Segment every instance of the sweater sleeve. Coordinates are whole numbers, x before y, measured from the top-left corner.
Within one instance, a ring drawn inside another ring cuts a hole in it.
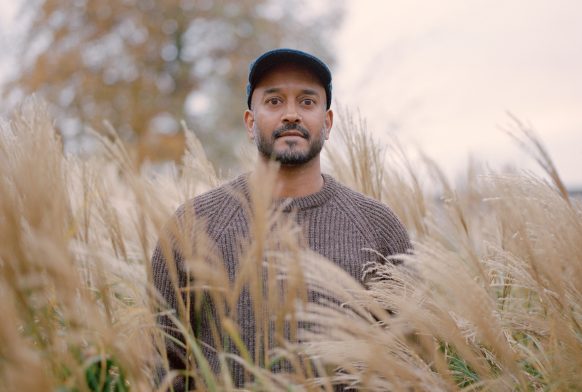
[[[157,315],[157,323],[164,335],[164,342],[169,368],[173,370],[183,370],[188,368],[188,361],[184,337],[174,320],[183,320],[188,319],[182,314],[185,310],[184,305],[187,301],[187,293],[182,289],[188,286],[188,278],[182,253],[178,244],[178,232],[181,230],[178,217],[180,213],[179,209],[175,216],[164,229],[158,241],[151,259],[153,283],[158,295],[159,303]],[[193,381],[180,376],[175,378],[172,384],[175,391],[184,391],[193,387]],[[165,370],[160,364],[157,370],[159,382],[165,374]],[[183,326],[188,330],[190,326]]]
[[[412,251],[412,247],[408,233],[405,227],[398,217],[387,207],[383,206],[383,213],[375,216],[376,237],[382,251],[383,256],[387,257],[402,254],[407,254]],[[398,264],[403,261],[400,259],[394,259],[392,263]]]
[[[391,281],[394,285],[394,266],[397,266],[399,275],[402,273],[412,277],[417,275],[413,266],[399,255],[411,254],[413,249],[407,230],[403,224],[393,211],[388,207],[382,204],[375,202],[373,207],[368,205],[368,218],[373,229],[376,240],[379,255],[375,262],[368,263],[364,268],[363,281],[366,287],[371,288],[370,284],[374,282],[385,281]]]
[[[402,254],[411,253],[412,247],[407,230],[401,221],[397,216],[388,206],[366,196],[362,195],[358,195],[356,203],[358,209],[360,213],[364,218],[377,246],[376,250],[385,258]],[[393,264],[400,264],[402,260],[396,259],[392,259]]]

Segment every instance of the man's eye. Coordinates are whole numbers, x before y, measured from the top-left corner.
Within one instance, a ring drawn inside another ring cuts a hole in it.
[[[315,101],[313,99],[307,98],[303,100],[303,104],[307,106],[310,106],[315,104]]]
[[[278,98],[269,98],[267,101],[268,104],[272,105],[276,105],[280,103],[282,101]]]

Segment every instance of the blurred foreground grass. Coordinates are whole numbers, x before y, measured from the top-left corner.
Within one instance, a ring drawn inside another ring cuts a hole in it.
[[[464,188],[454,188],[435,164],[426,158],[423,168],[412,164],[399,146],[381,146],[346,112],[334,135],[343,138],[342,147],[328,152],[329,171],[342,182],[390,205],[406,224],[415,243],[415,254],[406,259],[419,273],[414,279],[388,263],[379,267],[385,279],[372,282],[367,292],[331,263],[301,248],[293,222],[273,226],[278,216],[266,199],[255,198],[253,240],[244,259],[276,270],[278,279],[288,280],[291,295],[282,305],[269,298],[260,306],[321,328],[302,331],[301,343],[281,340],[278,348],[267,354],[272,359],[282,357],[294,365],[289,373],[270,373],[268,363],[255,363],[249,356],[222,353],[226,371],[226,359],[242,362],[249,373],[249,390],[331,390],[333,384],[344,383],[360,389],[397,391],[502,390],[564,391],[582,389],[582,218],[581,201],[570,200],[551,161],[535,137],[517,122],[516,135],[546,170],[548,179],[525,173],[468,174]],[[163,308],[151,286],[149,259],[162,227],[180,203],[221,183],[197,140],[190,133],[184,168],[176,174],[145,175],[136,170],[129,154],[117,139],[101,139],[104,153],[87,159],[64,155],[43,103],[28,101],[0,131],[0,391],[144,391],[155,390],[155,367],[163,363],[162,334],[155,324],[155,309]],[[200,390],[233,390],[227,371],[217,377],[206,370],[194,338],[187,342],[193,357],[189,371]],[[190,261],[204,287],[237,294],[241,286],[257,284],[251,278],[234,286],[205,265],[204,259]],[[319,306],[302,301],[304,287],[316,287],[334,295],[344,306]],[[216,323],[236,341],[236,328],[225,310]],[[427,171],[437,183],[440,197],[429,196],[421,180]],[[169,372],[159,388],[170,385],[175,372]],[[256,196],[269,184],[256,184]]]

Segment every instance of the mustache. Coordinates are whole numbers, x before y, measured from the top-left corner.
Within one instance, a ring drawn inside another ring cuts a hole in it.
[[[274,139],[278,138],[285,132],[292,130],[298,131],[300,133],[303,138],[308,139],[309,137],[309,132],[305,128],[300,125],[296,123],[288,123],[274,130],[272,135]]]

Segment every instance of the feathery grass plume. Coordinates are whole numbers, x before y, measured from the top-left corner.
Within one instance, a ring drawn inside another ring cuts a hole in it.
[[[406,257],[419,271],[422,280],[408,281],[406,276],[397,277],[396,281],[409,282],[406,290],[394,290],[394,280],[386,280],[370,285],[371,296],[368,305],[375,302],[397,309],[397,316],[379,324],[385,326],[363,341],[370,344],[358,346],[364,352],[382,346],[383,333],[393,334],[410,357],[419,359],[413,369],[434,382],[429,388],[418,382],[407,382],[406,372],[380,374],[383,385],[375,384],[374,388],[387,390],[438,389],[454,390],[461,388],[496,390],[532,389],[571,390],[582,384],[575,369],[581,360],[580,318],[580,252],[579,245],[581,218],[580,202],[570,207],[571,201],[564,197],[559,176],[541,143],[529,131],[525,135],[541,153],[543,166],[551,177],[555,188],[538,178],[523,174],[507,177],[495,175],[468,178],[468,191],[455,190],[435,163],[425,158],[427,169],[432,172],[443,191],[443,205],[428,202],[421,192],[402,201],[407,207],[398,209],[404,222],[416,233],[415,256]],[[360,160],[334,161],[337,173],[350,173],[350,167],[358,167]],[[404,156],[403,165],[385,166],[383,178],[399,178],[400,174],[389,174],[407,166]],[[352,381],[360,386],[370,386],[369,379],[351,369]],[[383,200],[399,197],[400,188],[383,188],[392,195],[382,195]],[[418,170],[407,171],[411,178],[403,183],[417,184]],[[391,278],[400,272],[387,263],[385,275]],[[368,180],[350,181],[357,190],[365,191],[366,187],[357,188]],[[351,122],[349,132],[359,133],[358,125]],[[371,368],[370,361],[362,360],[362,369]],[[337,345],[327,345],[329,349],[347,344],[343,342]],[[338,365],[348,369],[352,361]],[[414,224],[421,216],[422,225]],[[378,176],[360,172],[373,178]]]
[[[0,391],[7,391],[16,390],[31,391],[42,390],[51,384],[51,377],[45,372],[46,368],[46,364],[40,350],[28,339],[22,334],[23,330],[13,323],[21,317],[15,305],[17,301],[12,290],[3,286],[0,289],[0,295],[2,299],[0,302],[0,310],[3,320],[0,324],[0,356],[2,359],[0,366]]]
[[[0,227],[1,291],[7,318],[2,319],[3,331],[18,330],[22,348],[5,352],[1,366],[3,379],[32,384],[42,381],[43,387],[34,389],[90,390],[105,385],[115,385],[123,390],[130,384],[136,389],[149,389],[150,381],[141,371],[147,360],[134,360],[149,357],[147,346],[136,344],[145,334],[134,329],[140,318],[140,309],[123,295],[132,284],[125,286],[119,291],[113,287],[112,271],[117,274],[126,262],[127,252],[110,255],[104,251],[99,233],[111,225],[113,217],[96,214],[102,221],[92,219],[91,202],[87,203],[87,194],[75,194],[75,185],[84,181],[74,177],[83,172],[77,160],[65,158],[44,103],[29,99],[14,115],[11,121],[3,124],[0,134],[0,170],[2,174],[0,182]],[[116,246],[124,246],[123,234],[115,230],[108,235],[117,239]],[[112,270],[104,265],[111,255],[116,261]],[[30,368],[18,366],[27,357],[31,364]],[[16,342],[2,341],[2,347],[12,347]],[[72,202],[79,195],[84,202]],[[132,276],[133,283],[139,285],[139,280]],[[31,369],[39,370],[31,375]],[[9,388],[19,384],[11,383]]]
[[[219,186],[222,182],[213,165],[208,159],[200,141],[191,130],[187,128],[186,124],[182,121],[181,125],[186,136],[186,150],[183,159],[183,174],[180,181],[187,181],[193,184],[204,184],[203,190],[208,190]],[[201,193],[201,189],[195,189],[190,195]]]
[[[424,192],[419,169],[415,168],[410,158],[403,147],[394,136],[390,144],[381,143],[369,133],[366,122],[359,113],[355,116],[347,107],[340,107],[333,133],[336,137],[331,142],[326,144],[324,152],[324,163],[339,181],[364,194],[389,205],[411,231],[412,237],[428,235],[427,216],[430,212],[430,202]]]
[[[582,206],[579,200],[565,198],[560,179],[543,146],[531,133],[525,133],[552,182],[529,174],[469,174],[467,189],[453,187],[435,163],[426,158],[423,167],[412,163],[404,148],[394,144],[384,147],[365,132],[365,122],[346,116],[337,131],[347,133],[345,150],[331,148],[330,165],[339,180],[392,206],[415,238],[415,254],[399,256],[415,273],[388,262],[376,266],[377,277],[365,289],[338,266],[308,250],[292,214],[282,213],[283,203],[271,200],[274,167],[251,177],[250,201],[245,208],[251,219],[250,237],[241,243],[238,275],[231,277],[204,232],[204,221],[189,213],[161,228],[174,210],[190,198],[221,183],[192,133],[183,169],[172,174],[138,172],[122,142],[116,136],[100,139],[105,153],[86,159],[65,156],[43,103],[31,100],[15,113],[12,121],[0,124],[0,250],[0,390],[155,390],[157,349],[167,376],[157,388],[161,391],[179,377],[191,377],[199,390],[236,390],[230,373],[236,368],[245,374],[247,390],[332,390],[337,383],[364,390],[417,391],[493,390],[577,390],[582,384],[582,306]],[[170,282],[183,300],[175,313],[168,309],[152,285],[151,253],[158,236],[168,260],[173,260],[173,247],[178,247],[194,279],[179,293],[177,280]],[[190,324],[192,314],[208,311],[208,300],[214,305],[210,327],[216,346],[217,370]],[[235,304],[246,295],[255,319],[254,347],[244,347]],[[173,339],[189,356],[186,371],[169,371],[162,339]],[[432,174],[443,193],[438,203],[423,190],[421,170]],[[176,330],[169,331],[156,326],[156,316],[171,318]]]
[[[529,367],[550,386],[563,389],[582,384],[579,372],[574,371],[581,363],[582,359],[579,354],[582,348],[581,335],[582,271],[581,262],[582,210],[581,205],[564,198],[559,191],[538,178],[522,176],[522,178],[508,177],[497,178],[487,191],[492,195],[503,192],[504,198],[490,197],[490,202],[498,211],[499,238],[497,252],[510,257],[512,262],[500,263],[497,281],[502,288],[500,300],[515,331],[519,333],[515,338],[519,347],[523,349]],[[518,181],[521,187],[507,186]]]
[[[21,330],[27,345],[39,348],[34,354],[42,358],[46,355],[48,360],[42,362],[44,372],[62,365],[51,361],[59,347],[59,323],[79,323],[77,316],[69,320],[64,319],[55,304],[65,304],[70,307],[74,306],[76,296],[71,296],[77,280],[74,269],[68,268],[73,264],[67,250],[67,245],[72,218],[67,204],[66,181],[59,144],[54,135],[44,107],[37,108],[31,101],[22,106],[20,115],[15,116],[11,122],[3,124],[1,132],[0,181],[0,234],[2,245],[0,256],[2,263],[2,291],[7,302],[3,305],[17,318],[3,319],[4,329]],[[21,374],[5,375],[10,378],[27,377],[26,369],[12,367],[12,370],[21,370]],[[6,369],[10,369],[12,354],[17,362],[18,354],[18,350],[7,355]],[[50,386],[52,378],[47,376]]]
[[[327,155],[332,169],[339,181],[377,200],[381,200],[384,170],[384,156],[385,148],[381,145],[376,143],[372,136],[368,133],[365,120],[359,115],[355,117],[346,108],[339,108],[339,122],[334,126],[341,142],[340,148],[328,147]]]
[[[516,143],[536,161],[539,165],[549,176],[553,184],[565,200],[569,203],[570,199],[567,189],[560,176],[551,158],[549,153],[541,141],[532,127],[524,123],[516,116],[511,113],[507,113],[512,121],[512,125],[506,128],[506,133],[513,138]]]

